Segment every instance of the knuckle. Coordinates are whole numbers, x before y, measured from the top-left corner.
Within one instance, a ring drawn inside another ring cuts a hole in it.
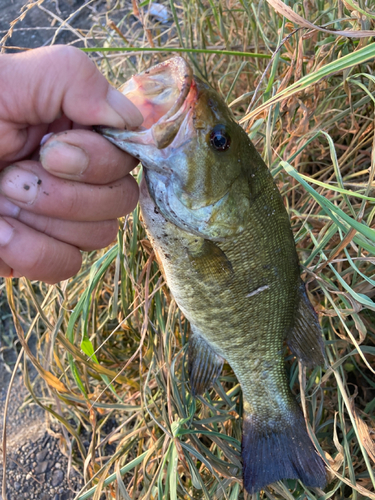
[[[59,64],[63,63],[65,65],[69,68],[73,64],[74,66],[78,65],[85,59],[88,57],[80,50],[75,47],[67,45],[57,45],[46,49],[49,50],[52,58]]]
[[[67,195],[64,201],[63,214],[64,212],[64,218],[69,220],[69,219],[73,220],[80,216],[79,215],[83,206],[87,200],[85,196],[82,196],[81,187],[80,185],[74,182],[71,182],[67,191]]]
[[[46,238],[39,243],[38,250],[34,255],[32,260],[30,260],[28,268],[24,273],[26,276],[30,275],[31,279],[37,279],[42,280],[50,284],[69,278],[78,272],[80,268],[82,260],[80,252],[76,247],[56,241],[52,238]]]
[[[27,266],[27,271],[35,271],[36,273],[40,273],[40,271],[49,266],[51,259],[51,255],[53,258],[53,252],[51,252],[51,247],[48,243],[48,240],[43,238],[39,243],[40,244],[34,246],[35,251],[29,254],[31,258],[28,259]]]

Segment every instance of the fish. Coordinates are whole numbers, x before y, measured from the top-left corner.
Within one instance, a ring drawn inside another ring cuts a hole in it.
[[[305,285],[301,279],[299,262],[289,218],[279,191],[269,170],[244,130],[237,122],[221,96],[209,85],[194,75],[191,66],[181,57],[173,57],[133,77],[120,89],[142,112],[144,119],[142,127],[136,130],[120,130],[99,126],[98,131],[115,145],[139,159],[143,166],[143,178],[140,188],[140,206],[146,229],[173,297],[191,326],[188,350],[188,368],[192,396],[201,396],[218,380],[225,360],[231,366],[242,388],[243,402],[243,428],[241,449],[244,487],[251,494],[281,479],[300,479],[306,486],[323,488],[326,483],[326,469],[309,436],[302,411],[289,387],[284,362],[284,341],[305,366],[325,365],[324,345],[318,318],[307,296]]]

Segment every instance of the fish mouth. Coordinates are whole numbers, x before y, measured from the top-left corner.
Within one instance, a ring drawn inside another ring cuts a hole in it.
[[[152,150],[163,150],[172,144],[189,111],[197,100],[197,91],[192,70],[185,60],[181,57],[174,57],[132,77],[129,81],[118,89],[137,106],[144,118],[143,126],[136,130],[123,130],[100,126],[95,129],[102,135],[122,149],[143,161],[150,155]]]

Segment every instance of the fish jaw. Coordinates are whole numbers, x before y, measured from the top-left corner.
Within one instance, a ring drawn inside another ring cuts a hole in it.
[[[157,172],[161,174],[170,172],[170,169],[168,165],[168,156],[165,150],[157,148],[153,139],[152,132],[150,129],[146,130],[138,131],[123,130],[100,126],[96,126],[96,131],[119,148],[141,161],[143,165]]]
[[[173,141],[186,115],[190,102],[196,98],[196,93],[194,89],[192,70],[183,58],[175,57],[157,65],[141,74],[135,75],[119,89],[129,99],[138,107],[144,118],[142,128],[137,131],[126,131],[104,127],[99,127],[99,132],[123,149],[134,155],[134,149],[130,144],[135,143],[147,146],[153,145],[158,150],[164,149]]]
[[[98,132],[118,147],[140,160],[148,168],[155,171],[168,174],[170,170],[167,165],[168,153],[167,146],[173,141],[186,114],[186,101],[191,89],[192,79],[192,70],[182,57],[177,57],[166,61],[140,74],[135,75],[118,89],[139,108],[144,118],[142,127],[137,130],[124,130],[101,126],[95,127]]]

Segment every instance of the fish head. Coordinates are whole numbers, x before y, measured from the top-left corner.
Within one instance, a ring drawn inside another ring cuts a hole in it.
[[[249,194],[241,179],[245,155],[243,150],[250,142],[246,134],[235,121],[229,109],[221,97],[215,90],[195,76],[187,62],[182,57],[174,57],[138,75],[133,76],[120,90],[139,108],[144,117],[143,126],[137,130],[122,130],[100,127],[98,131],[117,146],[139,159],[144,166],[146,183],[151,196],[164,217],[184,229],[203,236],[219,240],[242,229],[249,205]]]

